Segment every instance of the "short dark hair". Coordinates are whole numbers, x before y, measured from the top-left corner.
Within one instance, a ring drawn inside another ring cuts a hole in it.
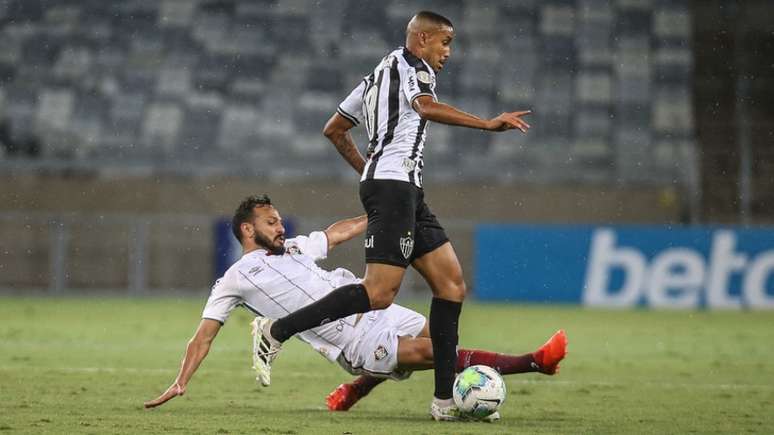
[[[249,221],[253,215],[253,209],[257,206],[263,206],[272,205],[271,200],[266,194],[262,194],[258,195],[251,195],[244,199],[239,205],[234,213],[232,220],[232,232],[236,239],[241,243],[241,224]]]
[[[447,18],[437,13],[430,11],[424,10],[417,13],[415,17],[432,22],[440,26],[443,25],[453,28],[454,27],[451,21]]]

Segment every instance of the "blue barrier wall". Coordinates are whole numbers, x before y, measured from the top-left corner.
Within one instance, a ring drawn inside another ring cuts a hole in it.
[[[743,229],[731,227],[591,226],[531,225],[480,225],[476,231],[475,295],[481,300],[497,300],[548,303],[575,303],[593,306],[622,307],[646,306],[664,308],[774,308],[774,229]]]

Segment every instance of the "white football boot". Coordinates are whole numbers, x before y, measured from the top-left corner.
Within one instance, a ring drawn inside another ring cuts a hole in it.
[[[433,398],[430,409],[430,416],[436,421],[461,421],[462,419],[461,413],[458,407],[454,403],[452,399],[441,400],[439,399]]]
[[[478,418],[466,413],[461,412],[451,399],[447,401],[443,400],[439,400],[434,398],[431,404],[430,414],[433,419],[437,421],[476,421],[492,423],[500,420],[501,417],[498,411],[494,413],[482,418]]]
[[[501,417],[498,411],[496,411],[488,416],[477,420],[478,421],[480,421],[492,423],[500,420]]]
[[[256,372],[256,380],[260,382],[262,386],[267,387],[271,384],[271,364],[276,358],[281,348],[282,344],[271,336],[270,330],[273,320],[268,318],[258,316],[251,323],[251,334],[253,338],[253,368]]]

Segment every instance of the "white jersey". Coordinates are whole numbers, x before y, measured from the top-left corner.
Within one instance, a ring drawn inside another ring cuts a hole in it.
[[[285,241],[285,255],[270,255],[266,250],[260,249],[246,254],[229,268],[221,279],[215,282],[201,317],[224,323],[234,308],[241,305],[256,314],[272,318],[281,318],[321,298],[340,286],[361,282],[350,271],[341,268],[331,271],[322,270],[315,262],[327,256],[328,240],[324,232],[318,231],[305,236],[299,236]],[[345,346],[353,340],[356,314],[295,335],[331,361],[335,361]]]
[[[425,61],[415,56],[404,47],[400,47],[384,57],[375,70],[356,87],[338,107],[337,112],[356,125],[364,120],[369,140],[367,156],[368,160],[362,175],[361,181],[373,179],[387,179],[404,181],[422,187],[423,150],[427,135],[427,122],[417,114],[412,105],[414,99],[422,95],[427,95],[436,99],[435,90],[436,80],[434,71]]]

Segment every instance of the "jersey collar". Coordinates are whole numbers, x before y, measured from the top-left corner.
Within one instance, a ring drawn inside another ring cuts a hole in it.
[[[402,49],[403,56],[410,65],[416,68],[420,68],[424,67],[429,72],[435,76],[435,73],[428,63],[422,59],[416,56],[408,50],[404,45],[399,48]]]

